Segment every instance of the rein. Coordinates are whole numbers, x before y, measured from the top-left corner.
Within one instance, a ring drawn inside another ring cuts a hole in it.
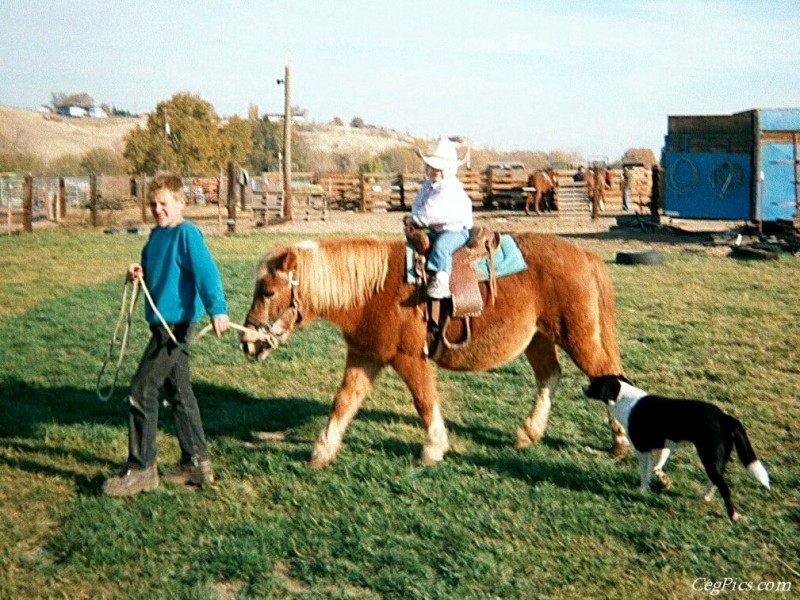
[[[290,301],[287,307],[275,320],[270,323],[262,321],[248,314],[244,322],[251,324],[256,328],[255,333],[270,349],[274,349],[280,345],[292,330],[295,324],[302,319],[300,311],[300,301],[295,290],[300,282],[294,276],[293,271],[289,271],[288,276],[290,284]]]

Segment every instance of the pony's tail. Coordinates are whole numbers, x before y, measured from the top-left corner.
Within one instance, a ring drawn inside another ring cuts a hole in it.
[[[624,371],[621,363],[620,352],[617,335],[615,296],[609,273],[604,262],[597,255],[592,255],[594,266],[595,278],[598,294],[598,312],[600,323],[601,344],[608,359],[612,364],[609,371],[603,374],[614,374],[623,375]]]
[[[770,488],[769,476],[763,465],[757,458],[748,438],[745,430],[741,422],[733,416],[725,415],[723,417],[728,434],[732,436],[734,445],[738,456],[743,465],[753,478],[760,483],[766,488]]]

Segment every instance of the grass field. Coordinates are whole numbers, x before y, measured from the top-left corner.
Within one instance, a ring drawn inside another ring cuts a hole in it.
[[[512,434],[532,402],[533,373],[522,359],[485,374],[439,373],[439,387],[453,450],[433,469],[414,466],[423,436],[408,394],[395,374],[385,371],[349,429],[339,458],[324,471],[305,466],[341,376],[345,349],[336,330],[320,321],[301,331],[263,363],[247,362],[233,336],[201,339],[193,349],[193,377],[219,482],[208,490],[180,490],[165,483],[153,493],[116,501],[99,495],[103,480],[121,468],[127,449],[126,388],[148,336],[139,310],[115,396],[105,404],[95,398],[95,380],[118,313],[125,267],[138,256],[144,237],[54,232],[0,239],[0,590],[0,598],[676,598],[711,595],[713,585],[765,586],[775,592],[800,587],[800,464],[800,363],[800,257],[785,256],[775,262],[752,262],[670,248],[664,266],[617,266],[611,248],[585,239],[577,242],[597,248],[608,263],[617,294],[619,336],[627,374],[641,387],[666,394],[704,397],[740,418],[774,482],[770,492],[757,485],[733,458],[727,471],[736,506],[747,518],[731,524],[717,495],[709,504],[698,499],[706,478],[692,448],[676,451],[668,464],[674,488],[640,497],[636,458],[610,459],[610,438],[601,405],[582,398],[583,375],[563,356],[564,375],[544,441],[528,450],[513,450]],[[220,265],[233,319],[242,321],[251,298],[255,262],[275,241],[293,238],[268,235],[209,236],[209,244]],[[159,463],[166,466],[179,458],[169,409],[162,411],[159,435]]]

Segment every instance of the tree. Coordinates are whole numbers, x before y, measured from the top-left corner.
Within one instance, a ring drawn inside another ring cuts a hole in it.
[[[383,173],[385,170],[383,162],[379,156],[373,156],[362,162],[359,166],[359,173]]]
[[[39,173],[42,169],[42,162],[40,158],[32,154],[13,151],[7,151],[0,149],[0,172],[8,172],[24,174],[27,173]]]
[[[58,110],[59,108],[71,106],[77,106],[89,111],[95,104],[94,100],[89,94],[85,93],[75,93],[71,94],[61,93],[51,93],[51,101],[54,109]]]
[[[253,124],[251,138],[252,143],[249,162],[254,172],[273,171],[280,171],[278,156],[283,147],[281,127],[276,123],[270,122],[266,115]]]
[[[253,149],[252,128],[252,122],[235,115],[234,115],[228,121],[226,125],[222,127],[220,134],[221,148],[222,154],[221,159],[224,165],[231,161],[236,164],[243,165],[248,162]]]
[[[252,146],[248,160],[254,172],[273,171],[280,171],[279,157],[283,152],[284,140],[282,123],[271,122],[266,115],[259,120],[252,124]],[[291,149],[293,167],[303,169],[307,167],[309,151],[301,136],[293,134]]]
[[[91,174],[118,175],[122,175],[126,173],[126,164],[124,159],[119,153],[109,149],[97,147],[89,150],[82,155],[80,159],[80,173]]]
[[[387,149],[380,154],[381,161],[387,172],[419,172],[422,168],[422,162],[414,147],[398,144]]]
[[[234,126],[224,125],[211,104],[198,96],[185,92],[174,95],[170,100],[160,102],[149,116],[145,129],[138,126],[129,132],[125,139],[125,149],[123,154],[129,165],[130,171],[154,174],[160,170],[169,170],[183,175],[216,173],[226,165],[229,160],[239,161],[244,159],[249,151],[246,139],[249,135],[240,119],[234,120]],[[246,135],[245,140],[238,139],[240,135]]]

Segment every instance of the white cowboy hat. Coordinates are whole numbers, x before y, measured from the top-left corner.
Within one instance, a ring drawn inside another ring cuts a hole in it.
[[[440,170],[444,170],[461,166],[465,162],[466,158],[462,159],[458,158],[456,147],[452,141],[445,137],[441,137],[431,145],[426,156],[418,150],[423,161],[432,168]]]

